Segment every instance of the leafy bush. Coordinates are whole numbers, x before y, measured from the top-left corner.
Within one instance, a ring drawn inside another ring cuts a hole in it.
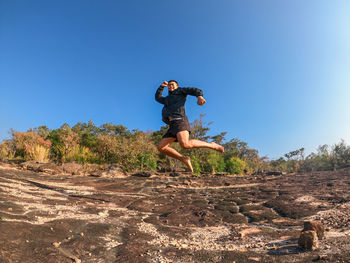
[[[13,136],[16,147],[16,155],[27,159],[42,162],[49,162],[49,157],[51,142],[42,138],[38,133],[32,132],[27,132],[23,133],[19,132],[13,132]]]
[[[192,166],[194,170],[194,174],[200,174],[202,171],[200,164],[200,163],[195,155],[193,155],[192,154],[191,159]]]
[[[72,129],[68,124],[63,124],[60,128],[51,132],[48,137],[52,144],[51,152],[53,156],[54,157],[63,162],[64,162],[68,161],[71,157],[71,156],[75,154],[77,150],[76,147],[80,145],[79,135],[75,132]]]
[[[207,157],[207,161],[205,167],[205,171],[208,172],[212,173],[221,172],[225,172],[226,168],[225,165],[226,167],[225,161],[223,156],[215,152],[210,152]]]
[[[77,162],[83,164],[96,162],[96,155],[91,152],[90,149],[84,146],[76,145],[78,146],[73,147],[68,153],[65,159],[68,162]]]
[[[97,148],[96,150],[99,156],[100,160],[100,162],[105,163],[120,163],[119,149],[121,146],[122,142],[121,138],[114,135],[102,135],[98,137],[97,141]]]
[[[15,144],[10,140],[4,140],[0,145],[0,160],[3,161],[7,159],[12,159],[15,155]]]
[[[10,158],[14,156],[45,162],[50,159],[57,162],[69,162],[73,161],[81,163],[116,163],[123,166],[126,171],[139,170],[152,170],[157,169],[157,163],[160,167],[168,166],[175,168],[183,167],[183,163],[159,153],[156,147],[168,127],[164,126],[158,131],[152,132],[144,132],[136,130],[130,131],[124,126],[107,123],[98,127],[90,120],[88,123],[79,122],[71,128],[68,124],[63,124],[60,128],[52,130],[45,126],[32,129],[25,133],[13,132],[13,139],[2,143],[0,147],[0,159]],[[203,122],[204,115],[201,115],[199,120],[195,120],[191,125],[192,129],[191,138],[206,141],[212,141],[225,145],[225,154],[220,154],[211,150],[202,148],[188,149],[183,149],[176,143],[171,146],[185,156],[190,156],[195,173],[208,172],[213,173],[226,171],[236,173],[242,173],[244,169],[252,172],[262,168],[267,163],[259,157],[257,151],[248,147],[247,143],[233,139],[224,144],[226,131],[214,136],[208,136],[210,123]],[[345,164],[341,160],[346,152],[344,147],[339,147],[336,167]]]
[[[116,135],[101,135],[98,137],[97,152],[101,158],[101,162],[112,162],[121,164],[126,170],[143,170],[148,168],[152,169],[156,169],[157,163],[156,158],[157,154],[157,150],[155,146],[151,140],[151,136],[143,132],[136,131],[128,136]]]
[[[150,153],[146,154],[140,153],[138,156],[137,160],[138,160],[137,166],[140,167],[140,170],[156,170],[157,166],[157,161],[155,155],[149,154]]]
[[[232,157],[226,161],[226,171],[232,174],[243,174],[244,172],[245,166],[246,168],[246,163],[242,160],[237,157]]]

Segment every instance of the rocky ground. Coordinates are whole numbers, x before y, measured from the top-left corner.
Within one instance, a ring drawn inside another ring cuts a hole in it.
[[[37,173],[2,165],[0,171],[0,262],[36,262],[120,262],[124,263],[151,262],[238,262],[350,262],[350,170],[291,175],[253,176],[209,175],[195,176],[183,173],[141,173],[127,176],[103,177]],[[315,251],[304,251],[298,248],[298,239],[305,220],[321,221],[326,229],[325,237]]]

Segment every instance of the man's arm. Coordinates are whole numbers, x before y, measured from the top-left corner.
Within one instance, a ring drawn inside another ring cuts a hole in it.
[[[169,84],[165,81],[166,82],[163,82],[159,88],[157,90],[155,94],[155,100],[160,103],[163,104],[165,104],[165,99],[162,95],[164,88],[165,87]]]
[[[203,105],[207,102],[206,101],[203,97],[203,91],[201,89],[195,88],[183,87],[185,88],[181,88],[184,93],[188,95],[196,96],[198,100],[197,99],[197,104],[199,105]]]
[[[184,93],[188,95],[197,96],[195,97],[202,96],[203,96],[203,92],[202,90],[198,88],[189,87],[185,87],[180,89],[184,92],[182,93]]]

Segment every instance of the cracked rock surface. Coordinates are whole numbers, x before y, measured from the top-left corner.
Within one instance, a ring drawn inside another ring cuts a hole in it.
[[[2,166],[0,172],[0,262],[102,262],[121,262],[125,263],[150,262],[240,262],[350,262],[350,170],[291,175],[256,176],[204,175],[197,177],[186,174],[180,174],[175,177],[168,173],[156,174],[150,173],[149,177],[135,176],[127,176],[120,178],[56,175],[24,171]],[[318,249],[311,251],[304,251],[298,248],[298,239],[305,220],[315,220],[321,222],[326,230],[324,239],[320,241]]]

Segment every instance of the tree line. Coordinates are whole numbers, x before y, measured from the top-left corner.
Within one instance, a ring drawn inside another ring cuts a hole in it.
[[[125,126],[108,123],[98,126],[91,121],[85,123],[80,121],[72,127],[66,123],[57,129],[50,129],[44,125],[22,132],[11,130],[11,138],[0,142],[0,161],[16,158],[41,162],[54,162],[58,164],[69,162],[77,162],[83,164],[95,164],[116,163],[122,166],[127,171],[144,170],[175,169],[181,167],[181,163],[158,152],[156,147],[169,126],[162,126],[160,130],[146,132],[138,130],[130,130]],[[177,144],[171,145],[181,153],[191,157],[193,167],[196,173],[220,173],[224,172],[232,174],[251,174],[266,171],[297,172],[327,170],[333,170],[350,166],[350,147],[343,141],[332,146],[324,145],[319,147],[316,153],[312,153],[305,157],[304,148],[289,152],[277,160],[270,160],[266,157],[260,157],[257,150],[249,147],[247,143],[235,138],[226,140],[226,131],[213,136],[209,135],[211,123],[204,122],[204,115],[200,115],[200,117],[191,123],[191,138],[203,140],[208,142],[213,141],[225,147],[225,153],[221,154],[204,148],[199,148],[187,150],[182,148]]]
[[[58,164],[66,162],[78,162],[83,164],[92,163],[100,164],[109,163],[116,163],[124,167],[126,171],[143,170],[172,169],[181,167],[180,162],[159,153],[156,147],[168,127],[164,126],[158,131],[150,131],[130,130],[125,126],[108,123],[98,126],[91,121],[85,123],[80,121],[72,127],[66,123],[57,129],[50,129],[44,125],[22,132],[11,130],[11,139],[5,140],[0,144],[0,160],[17,158],[42,162],[54,162]],[[205,123],[202,116],[190,124],[192,130],[191,137],[207,141],[214,141],[224,145],[226,152],[222,154],[205,149],[182,149],[175,143],[174,147],[183,154],[191,156],[193,166],[196,173],[215,173],[226,172],[235,174],[252,173],[262,169],[265,164],[264,158],[260,158],[257,150],[250,148],[247,143],[234,138],[224,144],[226,131],[214,136],[208,136],[210,123]]]
[[[297,149],[288,153],[276,160],[270,161],[270,168],[278,171],[293,172],[300,172],[321,171],[325,171],[341,169],[350,167],[350,146],[346,144],[344,140],[341,140],[340,142],[330,146],[326,144],[322,145],[317,148],[316,152],[313,152],[305,157],[304,148]]]

